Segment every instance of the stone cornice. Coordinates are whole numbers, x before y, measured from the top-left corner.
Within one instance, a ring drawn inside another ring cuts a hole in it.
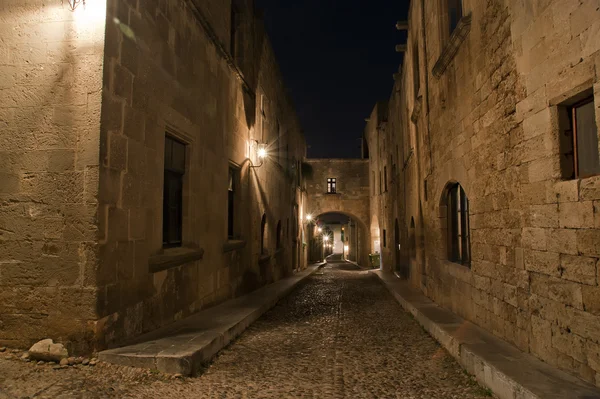
[[[433,75],[438,79],[443,74],[455,56],[462,43],[466,38],[471,28],[471,19],[472,21],[471,12],[460,20],[456,28],[450,37],[449,41],[444,48],[440,56],[434,66],[432,70]]]

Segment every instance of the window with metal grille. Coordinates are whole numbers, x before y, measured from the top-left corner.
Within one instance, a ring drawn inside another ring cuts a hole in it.
[[[185,172],[185,167],[186,145],[180,141],[169,136],[165,136],[164,169],[163,204],[163,247],[176,247],[182,245],[182,226],[183,204],[183,179]]]
[[[469,202],[463,188],[458,183],[449,188],[447,201],[448,207],[448,252],[449,260],[463,265],[470,266],[470,237],[469,214]]]
[[[327,181],[327,193],[336,193],[336,178],[328,178]]]

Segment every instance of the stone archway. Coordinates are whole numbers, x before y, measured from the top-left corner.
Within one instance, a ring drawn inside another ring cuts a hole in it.
[[[370,218],[368,160],[356,159],[306,159],[304,168],[307,172],[305,176],[308,206],[303,212],[315,216],[330,213],[339,213],[347,216],[356,222],[358,231],[359,239],[357,259],[358,263],[365,266],[369,264],[368,255],[371,251],[371,223]]]

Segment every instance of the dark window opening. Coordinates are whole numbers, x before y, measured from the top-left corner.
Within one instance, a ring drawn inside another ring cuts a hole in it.
[[[183,177],[185,173],[185,163],[186,145],[170,136],[165,136],[164,169],[163,204],[163,247],[177,247],[182,245],[182,227],[183,205]]]
[[[282,248],[282,240],[281,233],[282,235],[281,221],[278,221],[278,223],[276,229],[276,247],[277,249]]]
[[[236,203],[235,199],[238,188],[238,176],[239,170],[231,166],[229,168],[228,200],[228,238],[231,239],[235,237],[235,209]]]
[[[261,221],[261,237],[260,241],[261,249],[261,254],[266,254],[265,241],[265,234],[267,220],[266,215],[267,214],[263,214]]]
[[[388,185],[387,181],[388,181],[387,171],[387,167],[385,165],[384,167],[384,191],[387,192],[388,190]]]
[[[462,0],[448,0],[448,7],[449,27],[449,31],[451,35],[458,25],[459,21],[463,16],[463,9]]]
[[[384,248],[387,247],[387,242],[386,231],[387,230],[383,229],[383,246]]]
[[[419,92],[420,88],[420,69],[419,52],[418,43],[413,44],[413,76],[414,82],[415,98],[418,97]]]
[[[328,178],[327,181],[327,193],[333,194],[336,193],[336,178]]]
[[[470,266],[470,237],[469,214],[469,203],[466,195],[463,189],[458,183],[450,188],[448,195],[448,217],[448,238],[449,260],[458,263],[465,265]]]
[[[424,191],[424,198],[427,203],[428,199],[428,183],[426,178],[424,181],[423,189]]]

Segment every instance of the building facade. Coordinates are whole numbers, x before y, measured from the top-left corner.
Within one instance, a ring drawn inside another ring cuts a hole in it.
[[[275,57],[252,0],[216,1],[176,0],[34,1],[1,3],[0,14],[3,29],[0,50],[1,101],[0,112],[0,344],[23,347],[47,336],[68,344],[70,351],[81,352],[113,346],[230,298],[238,296],[306,267],[301,219],[306,197],[300,168],[306,146],[296,115],[285,91]]]
[[[549,363],[600,386],[600,289],[599,285],[600,231],[600,138],[600,2],[596,0],[570,1],[458,0],[420,1],[412,1],[407,24],[399,23],[401,29],[408,27],[408,43],[397,48],[404,52],[404,60],[394,79],[393,91],[384,116],[378,103],[364,131],[370,158],[372,247],[381,247],[383,268],[396,271],[438,304]]]

